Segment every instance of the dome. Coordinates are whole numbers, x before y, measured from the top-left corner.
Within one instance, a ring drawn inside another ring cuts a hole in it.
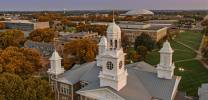
[[[107,46],[107,38],[105,36],[101,36],[103,37],[100,39],[99,45],[103,45]]]
[[[163,45],[162,49],[158,52],[167,53],[173,53],[173,49],[172,49],[170,44],[167,40]]]
[[[140,10],[135,10],[129,11],[126,13],[124,14],[127,15],[153,15],[155,14],[151,11],[144,9]]]
[[[118,33],[121,33],[121,30],[119,26],[114,22],[110,24],[109,25],[107,29],[107,33],[116,33],[114,34]]]

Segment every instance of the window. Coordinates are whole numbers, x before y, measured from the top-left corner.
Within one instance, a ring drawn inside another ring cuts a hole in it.
[[[112,50],[113,45],[113,41],[111,39],[110,41],[110,49]]]
[[[115,48],[117,48],[117,40],[115,40]]]
[[[71,92],[70,91],[69,85],[63,84],[61,84],[60,87],[60,92],[63,94],[67,95]]]
[[[86,81],[82,81],[80,82],[81,88],[84,88],[87,84],[88,86],[88,82]]]
[[[107,62],[107,69],[112,70],[113,68],[113,63],[111,62]]]
[[[121,69],[123,65],[123,62],[121,60],[119,63],[119,69]]]

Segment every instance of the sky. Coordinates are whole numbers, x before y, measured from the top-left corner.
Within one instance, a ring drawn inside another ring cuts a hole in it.
[[[65,9],[70,10],[97,10],[116,9],[128,10],[139,9],[147,9],[152,10],[156,9],[161,10],[178,10],[176,9],[182,10],[180,9],[187,10],[204,9],[208,9],[208,0],[0,0],[0,10],[61,10]]]

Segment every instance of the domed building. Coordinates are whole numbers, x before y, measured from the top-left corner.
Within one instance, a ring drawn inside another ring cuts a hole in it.
[[[98,43],[99,52],[97,56],[95,61],[86,63],[81,65],[76,65],[71,69],[65,72],[61,65],[61,58],[57,56],[56,50],[52,57],[55,57],[55,59],[50,59],[51,63],[51,66],[48,72],[52,89],[55,93],[56,97],[56,100],[175,100],[175,95],[177,94],[177,90],[181,77],[174,75],[174,69],[175,67],[172,61],[172,57],[173,51],[168,41],[165,42],[160,52],[160,62],[157,66],[157,68],[145,62],[140,62],[129,64],[125,64],[125,57],[126,53],[123,52],[121,37],[121,30],[119,26],[114,21],[107,27],[107,36],[102,36],[99,45]]]
[[[144,9],[139,9],[141,10],[132,10],[125,13],[124,15],[129,16],[136,16],[149,15],[154,15],[154,13],[152,11]]]

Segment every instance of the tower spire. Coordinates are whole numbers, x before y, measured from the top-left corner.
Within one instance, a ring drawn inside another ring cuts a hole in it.
[[[115,23],[115,21],[114,10],[113,11],[113,23]]]

